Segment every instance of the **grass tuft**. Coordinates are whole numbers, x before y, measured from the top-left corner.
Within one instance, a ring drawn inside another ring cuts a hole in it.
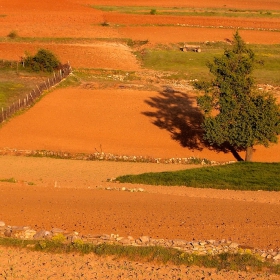
[[[6,179],[0,179],[0,182],[4,182],[15,183],[17,182],[17,180],[13,178],[10,178]]]

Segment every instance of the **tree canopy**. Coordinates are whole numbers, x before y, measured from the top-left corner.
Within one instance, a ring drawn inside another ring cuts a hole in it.
[[[232,47],[226,49],[221,57],[215,57],[213,62],[209,62],[207,66],[214,77],[211,83],[199,82],[195,83],[196,89],[204,89],[204,95],[198,97],[198,104],[204,112],[204,120],[202,126],[204,132],[204,139],[208,141],[210,145],[216,145],[220,146],[226,144],[237,150],[246,150],[246,160],[252,160],[253,146],[259,144],[268,147],[270,142],[277,143],[278,137],[280,133],[280,108],[272,94],[261,92],[256,89],[252,75],[255,63],[255,54],[244,42],[237,31],[234,35]]]

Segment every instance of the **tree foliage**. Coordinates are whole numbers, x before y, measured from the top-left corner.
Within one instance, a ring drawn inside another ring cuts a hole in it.
[[[270,142],[277,143],[278,137],[280,133],[280,109],[274,97],[270,94],[262,92],[256,90],[252,76],[252,72],[255,64],[255,56],[253,52],[245,43],[236,31],[234,38],[232,47],[225,50],[223,56],[214,58],[214,61],[207,65],[214,78],[210,84],[203,82],[199,82],[195,85],[197,89],[204,90],[204,95],[198,97],[198,104],[204,112],[204,121],[201,127],[205,130],[204,138],[208,141],[210,145],[216,145],[220,146],[226,144],[238,150],[246,150],[246,160],[251,160],[253,146],[261,144],[268,148]]]
[[[37,72],[39,71],[48,72],[52,72],[56,69],[58,68],[61,63],[58,59],[51,51],[43,49],[40,49],[35,56],[27,55],[25,59],[24,60],[25,67],[31,68],[32,70]]]

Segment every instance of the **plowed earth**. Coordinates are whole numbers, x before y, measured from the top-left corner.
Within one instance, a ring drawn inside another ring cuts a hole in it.
[[[205,190],[177,187],[172,188],[141,186],[147,192],[135,193],[103,190],[112,183],[104,182],[109,178],[124,174],[181,169],[190,167],[175,165],[70,161],[0,156],[0,179],[15,177],[19,183],[0,183],[0,219],[11,225],[27,225],[36,229],[60,227],[68,231],[76,230],[82,233],[117,233],[124,236],[129,234],[135,237],[144,234],[157,238],[210,239],[230,239],[246,246],[276,249],[280,247],[280,198],[278,193]],[[33,149],[90,153],[100,150],[109,153],[158,157],[201,157],[222,161],[235,160],[231,154],[210,150],[198,141],[197,120],[201,117],[197,111],[193,93],[181,91],[171,95],[163,91],[144,91],[129,89],[110,89],[88,88],[83,85],[78,88],[53,90],[31,109],[2,126],[0,130],[0,148]],[[192,41],[216,41],[231,38],[235,28],[240,26],[254,29],[240,31],[245,40],[252,43],[280,43],[279,32],[270,32],[267,28],[280,29],[280,19],[235,19],[192,17],[140,16],[101,12],[86,5],[132,5],[129,0],[111,1],[62,0],[58,1],[29,1],[1,0],[0,5],[0,36],[4,37],[15,29],[21,37],[56,38],[130,38],[134,40],[149,40],[149,44]],[[38,48],[44,47],[54,51],[64,61],[70,61],[74,68],[103,68],[145,72],[138,63],[130,48],[123,44],[114,42],[59,43],[54,39],[47,43],[0,42],[0,59],[17,59],[27,51],[34,53]],[[20,275],[29,275],[28,279],[69,279],[73,277],[86,279],[100,279],[122,275],[121,280],[133,277],[124,273],[123,267],[132,265],[104,259],[100,262],[105,264],[100,268],[98,261],[90,264],[101,274],[95,278],[84,268],[84,275],[77,274],[76,266],[83,267],[89,260],[71,259],[71,265],[62,258],[53,265],[51,256],[42,261],[48,264],[54,274],[44,273],[43,264],[34,261],[35,257],[24,254],[29,271],[19,259],[24,253],[15,251],[4,252],[0,250],[0,262],[2,271],[10,272],[10,264],[3,261],[8,258],[16,260],[14,264]],[[202,279],[207,273],[215,279],[270,279],[267,275],[216,274],[212,271],[195,269],[184,274],[174,274],[174,267],[159,267],[163,274],[133,275],[134,279],[182,279]],[[195,3],[196,7],[224,7],[246,9],[280,10],[280,1],[227,1],[211,0]],[[267,149],[257,146],[254,159],[258,161],[280,161],[279,144]],[[153,6],[194,6],[181,0],[153,1]],[[151,2],[142,0],[133,5],[149,6]],[[180,113],[187,117],[181,127]],[[171,113],[170,104],[176,107],[175,115]],[[147,265],[146,272],[157,267]],[[109,26],[100,26],[105,22],[110,22]],[[107,271],[104,266],[114,268]],[[140,269],[136,263],[135,272]],[[159,26],[166,23],[172,26]]]

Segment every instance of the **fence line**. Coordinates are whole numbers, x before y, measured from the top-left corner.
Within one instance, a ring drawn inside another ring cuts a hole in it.
[[[68,63],[61,66],[61,69],[53,73],[53,77],[49,78],[42,83],[38,85],[28,94],[21,98],[17,101],[14,102],[7,107],[6,108],[2,107],[0,113],[0,123],[4,122],[6,120],[12,116],[14,114],[20,110],[24,108],[28,107],[32,104],[34,104],[37,99],[42,95],[44,91],[49,89],[54,86],[60,82],[69,75],[72,71],[72,69],[69,63]]]

